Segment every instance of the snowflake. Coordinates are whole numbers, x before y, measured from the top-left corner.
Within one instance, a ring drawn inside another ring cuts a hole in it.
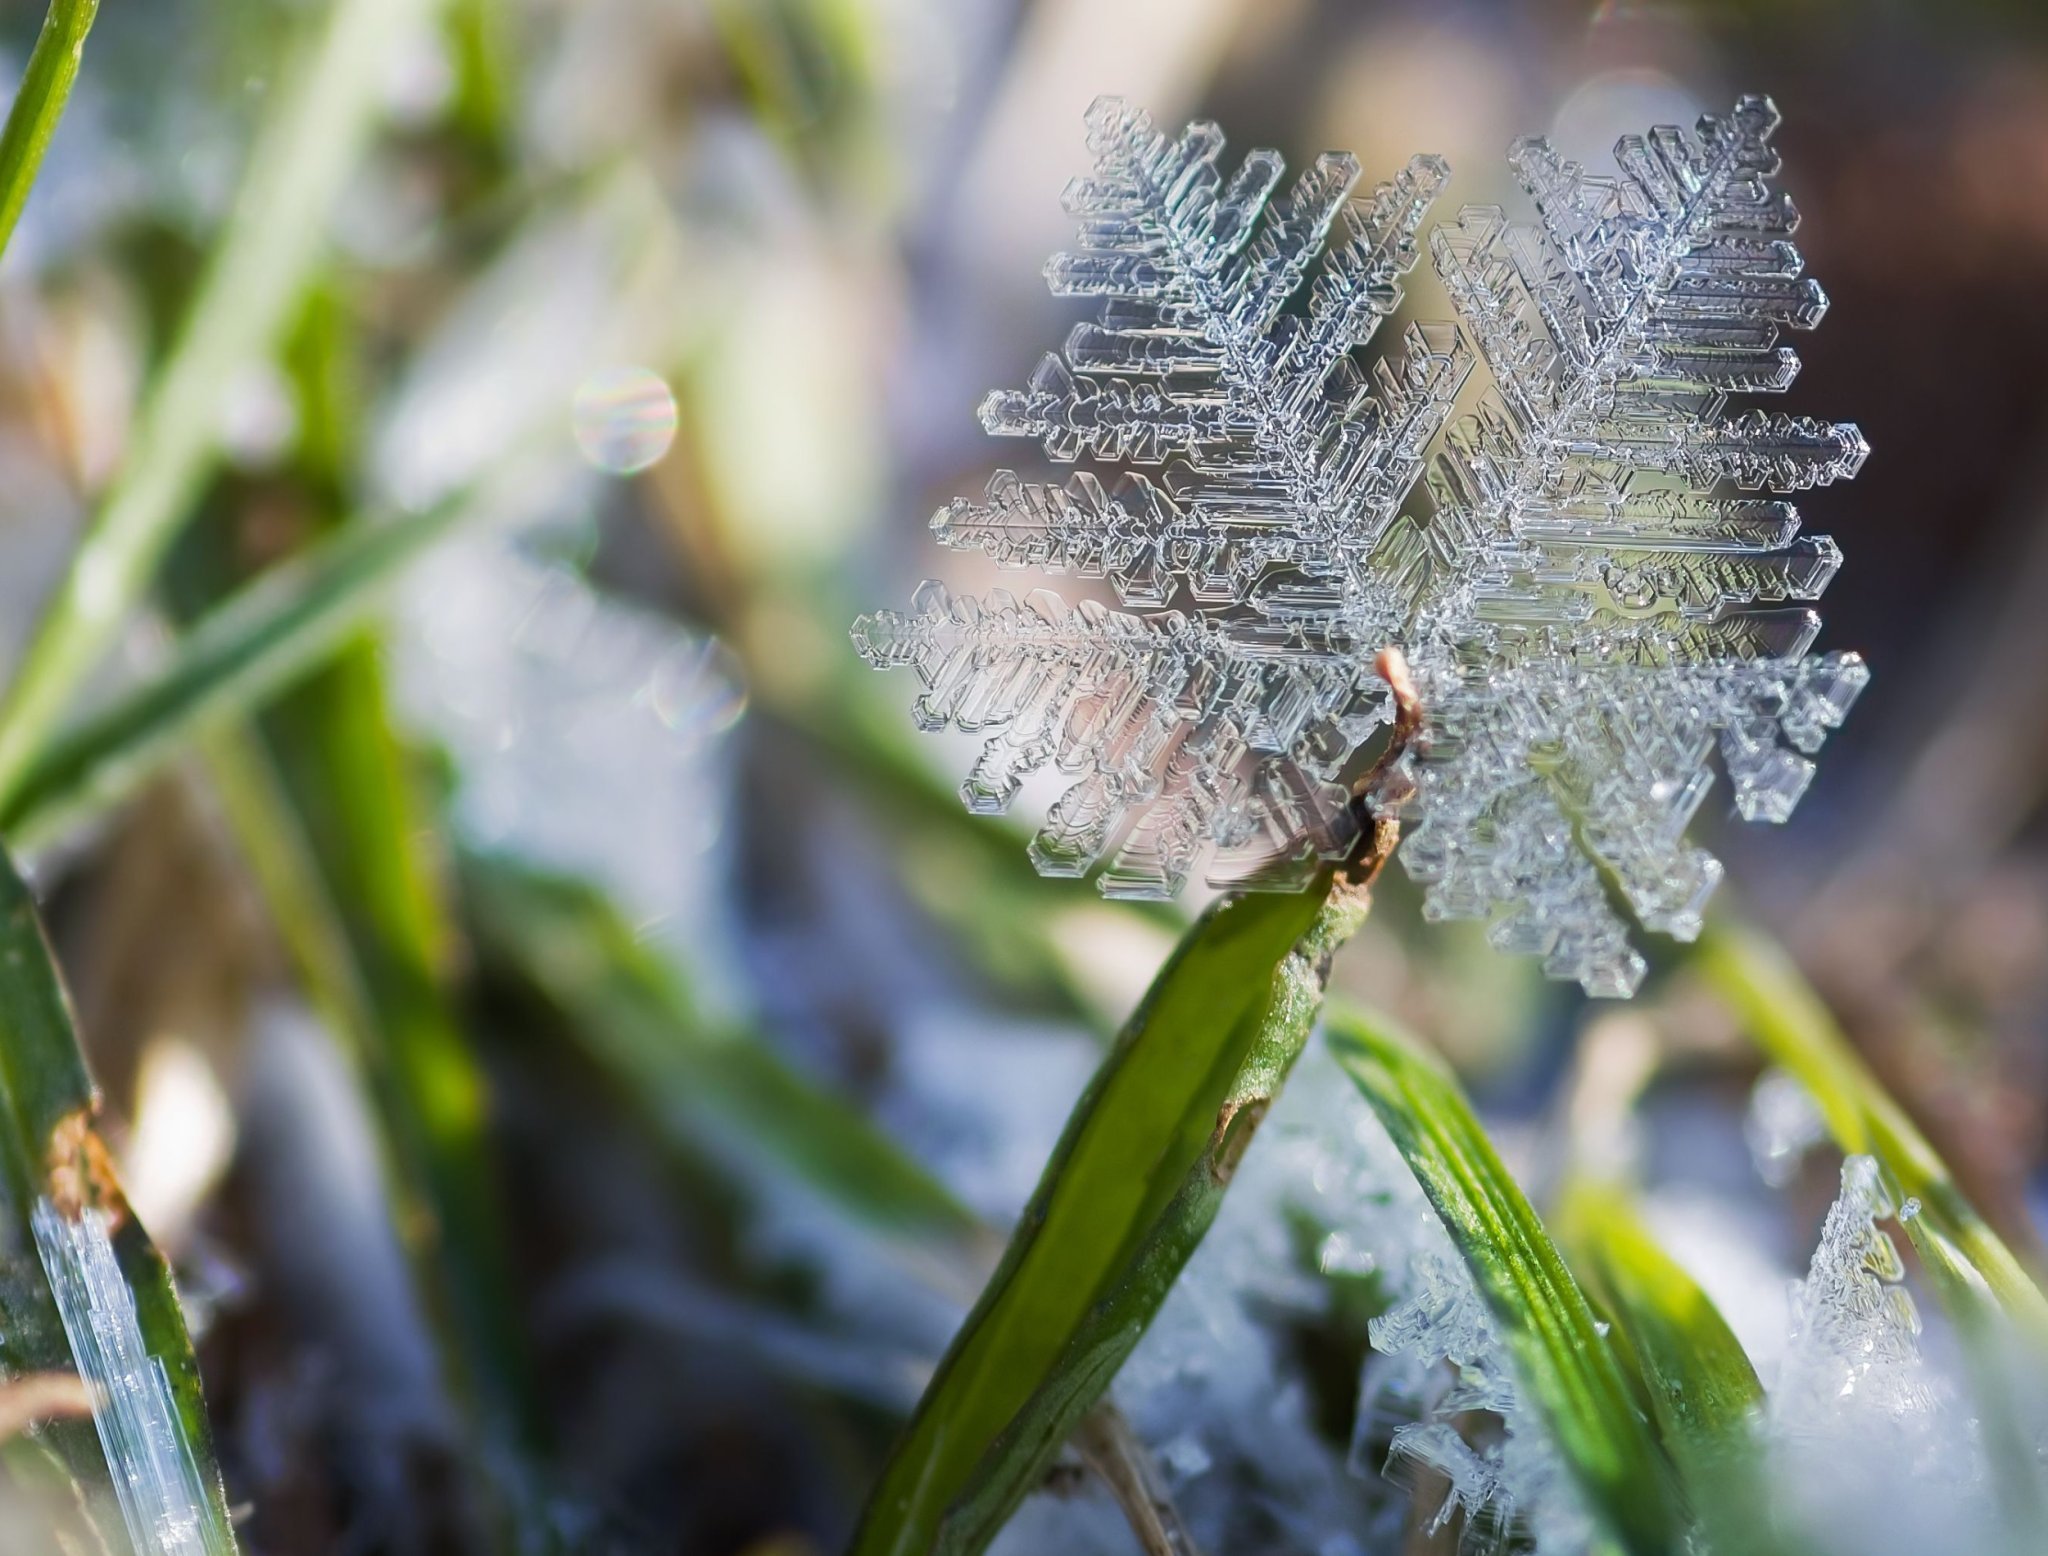
[[[1296,887],[1358,835],[1350,790],[1392,708],[1373,655],[1392,644],[1412,663],[1428,722],[1396,772],[1416,827],[1400,851],[1432,917],[1488,919],[1492,939],[1601,994],[1631,993],[1644,971],[1625,922],[1689,939],[1722,868],[1684,834],[1711,782],[1715,746],[1745,818],[1783,821],[1810,779],[1812,754],[1868,678],[1854,654],[1810,655],[1817,599],[1841,561],[1832,540],[1801,536],[1788,493],[1854,475],[1867,450],[1855,426],[1727,408],[1728,397],[1785,389],[1799,364],[1779,331],[1816,324],[1827,303],[1789,241],[1796,213],[1772,187],[1774,107],[1747,97],[1727,116],[1620,140],[1617,176],[1594,176],[1530,139],[1509,154],[1538,222],[1472,206],[1431,232],[1428,249],[1458,321],[1413,324],[1376,360],[1364,350],[1399,305],[1427,210],[1449,172],[1426,156],[1360,201],[1353,158],[1325,154],[1284,190],[1278,154],[1255,149],[1226,177],[1217,127],[1199,122],[1171,140],[1121,101],[1099,100],[1087,118],[1095,171],[1067,189],[1081,243],[1046,267],[1054,293],[1101,300],[1021,389],[994,392],[980,408],[988,432],[1038,439],[1052,460],[1123,466],[1112,483],[1086,469],[1060,485],[998,471],[981,502],[952,501],[932,521],[941,543],[1011,566],[1105,580],[1120,606],[996,590],[977,601],[925,583],[909,611],[862,616],[853,635],[868,662],[918,671],[917,722],[987,735],[961,793],[972,811],[1002,812],[1030,774],[1050,767],[1069,779],[1029,848],[1043,873],[1099,876],[1109,896],[1171,896],[1205,856],[1216,886]]]

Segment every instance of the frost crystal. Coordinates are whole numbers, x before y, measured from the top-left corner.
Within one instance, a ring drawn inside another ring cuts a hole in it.
[[[1796,1430],[1802,1410],[1837,1417],[1853,1399],[1860,1414],[1900,1422],[1932,1413],[1936,1395],[1920,1356],[1920,1316],[1905,1282],[1906,1269],[1894,1242],[1876,1222],[1896,1213],[1876,1160],[1856,1154],[1843,1162],[1840,1196],[1830,1208],[1806,1280],[1795,1284],[1792,1294],[1792,1325],[1786,1371],[1774,1393],[1781,1423]]]
[[[1779,330],[1817,323],[1826,303],[1789,241],[1796,215],[1771,185],[1775,108],[1747,97],[1728,116],[1621,140],[1618,176],[1592,176],[1532,139],[1510,153],[1539,221],[1468,206],[1427,245],[1458,322],[1410,324],[1396,349],[1369,360],[1362,349],[1399,305],[1427,208],[1449,174],[1427,157],[1359,201],[1352,158],[1326,154],[1284,189],[1279,156],[1259,148],[1226,175],[1217,127],[1199,122],[1171,140],[1132,107],[1105,98],[1087,118],[1096,171],[1067,190],[1081,242],[1046,267],[1054,293],[1101,302],[1020,389],[992,393],[980,410],[987,431],[1038,440],[1053,461],[1125,466],[1113,481],[1084,468],[1061,486],[998,471],[981,502],[952,501],[932,521],[941,543],[1014,566],[1104,580],[1121,606],[997,590],[976,601],[926,583],[908,613],[879,611],[855,623],[855,644],[874,666],[912,666],[924,684],[917,722],[988,737],[961,792],[973,811],[1003,811],[1032,772],[1053,767],[1069,780],[1030,848],[1045,874],[1100,874],[1109,896],[1170,896],[1208,852],[1212,884],[1289,887],[1356,838],[1347,787],[1390,708],[1371,667],[1378,648],[1399,645],[1418,674],[1429,724],[1403,766],[1421,824],[1401,852],[1434,918],[1489,918],[1495,940],[1600,993],[1630,993],[1644,970],[1611,895],[1644,927],[1689,938],[1721,870],[1683,831],[1708,790],[1715,747],[1746,819],[1784,820],[1811,776],[1810,757],[1868,678],[1854,654],[1810,655],[1817,599],[1841,560],[1826,537],[1801,537],[1788,493],[1853,475],[1866,451],[1854,426],[1728,408],[1728,396],[1785,389],[1798,367]],[[1469,379],[1478,392],[1451,426]]]
[[[46,1199],[38,1201],[32,1215],[32,1233],[78,1369],[93,1392],[93,1418],[129,1534],[138,1556],[204,1556],[204,1495],[200,1475],[188,1449],[163,1363],[149,1353],[140,1329],[134,1299],[112,1247],[106,1214],[92,1207],[69,1219]]]
[[[1878,1222],[1908,1209],[1896,1204],[1875,1159],[1857,1154],[1843,1161],[1840,1195],[1828,1211],[1807,1277],[1791,1287],[1791,1328],[1783,1366],[1769,1389],[1766,1425],[1773,1476],[1787,1511],[1814,1548],[1832,1552],[2020,1549],[2020,1543],[2001,1540],[1982,1436],[1949,1378],[1922,1351],[1921,1321],[1897,1246]]]
[[[1465,1265],[1425,1203],[1417,1219],[1421,1234],[1408,1260],[1406,1294],[1368,1326],[1374,1353],[1364,1372],[1353,1458],[1365,1459],[1384,1433],[1388,1444],[1383,1474],[1418,1491],[1433,1486],[1442,1499],[1426,1525],[1432,1535],[1462,1514],[1459,1548],[1470,1556],[1525,1547],[1561,1556],[1594,1548],[1594,1528],[1566,1468],[1538,1415],[1523,1397],[1509,1354]],[[1390,1171],[1403,1165],[1388,1147]]]
[[[1806,1154],[1827,1139],[1826,1123],[1817,1105],[1801,1080],[1782,1069],[1767,1069],[1753,1088],[1742,1128],[1756,1170],[1768,1186],[1781,1189],[1788,1185]]]

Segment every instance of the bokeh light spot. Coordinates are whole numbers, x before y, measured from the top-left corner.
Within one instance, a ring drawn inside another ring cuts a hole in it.
[[[713,638],[675,646],[654,665],[640,697],[669,730],[705,739],[731,728],[744,711],[747,699],[739,665],[731,652]]]
[[[678,407],[672,391],[659,375],[641,366],[607,368],[591,375],[576,391],[573,406],[573,430],[578,447],[591,465],[613,475],[631,475],[658,463],[672,445],[678,426]]]

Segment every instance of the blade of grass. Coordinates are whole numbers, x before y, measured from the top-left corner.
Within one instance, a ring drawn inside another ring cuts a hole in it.
[[[312,50],[271,95],[272,112],[256,134],[245,178],[187,316],[142,405],[126,459],[45,614],[0,708],[0,798],[14,791],[79,681],[100,658],[188,513],[215,458],[222,396],[235,378],[275,347],[322,251],[332,211],[371,134],[389,59],[404,25],[431,11],[431,0],[338,0],[328,11]]]
[[[1706,1550],[1721,1556],[1804,1556],[1807,1547],[1777,1527],[1763,1446],[1757,1433],[1766,1399],[1757,1374],[1735,1335],[1703,1290],[1657,1243],[1626,1192],[1616,1185],[1582,1179],[1567,1187],[1560,1224],[1576,1265],[1613,1323],[1612,1334],[1636,1369],[1660,1437],[1679,1474]]]
[[[1764,1394],[1753,1365],[1718,1310],[1690,1276],[1659,1247],[1622,1190],[1581,1181],[1567,1193],[1561,1222],[1579,1267],[1625,1333],[1647,1383],[1657,1425],[1668,1443],[1685,1443],[1707,1450],[1744,1437]]]
[[[53,1268],[92,1282],[92,1294],[110,1326],[130,1301],[141,1346],[161,1371],[170,1409],[156,1425],[175,1440],[153,1447],[184,1456],[191,1466],[196,1504],[185,1509],[208,1556],[230,1556],[235,1549],[193,1353],[168,1266],[127,1207],[93,1123],[96,1097],[81,1054],[69,1003],[28,890],[6,855],[0,854],[0,1126],[0,1178],[5,1187],[6,1253],[0,1260],[0,1322],[6,1334],[5,1362],[11,1375],[73,1367],[74,1357],[47,1272]],[[41,1434],[80,1485],[96,1521],[104,1524],[114,1503],[153,1483],[157,1461],[108,1462],[92,1431],[76,1423],[52,1423]],[[63,1244],[74,1234],[90,1245],[105,1228],[119,1289],[108,1290],[96,1271],[67,1265]],[[79,1370],[103,1393],[98,1409],[107,1411],[115,1379],[99,1375],[79,1357]],[[40,1217],[59,1237],[38,1234],[33,1222]]]
[[[277,622],[272,634],[222,633],[224,642],[261,639],[250,673],[269,667],[265,690],[301,674],[267,720],[271,745],[237,725],[216,725],[202,740],[209,776],[305,990],[363,1080],[383,1159],[386,1194],[451,1394],[477,1459],[476,1499],[498,1548],[511,1549],[532,1489],[521,1482],[540,1431],[511,1305],[502,1212],[486,1147],[486,1085],[444,989],[448,935],[422,840],[427,834],[388,715],[379,659],[359,609],[385,580],[464,515],[489,506],[490,492],[453,496],[388,539],[364,519],[346,520],[360,424],[361,348],[346,295],[325,283],[313,287],[283,356],[299,394],[301,435],[292,471],[304,521],[316,539],[239,593],[306,609],[247,612],[245,622]],[[165,595],[187,610],[220,597],[235,572],[225,524],[189,534],[165,581]],[[297,576],[327,586],[310,590],[268,580]],[[193,635],[231,608],[214,604]],[[328,661],[304,675],[319,651]]]
[[[1326,875],[1308,893],[1225,900],[1189,930],[1078,1102],[998,1269],[952,1343],[872,1494],[852,1549],[859,1556],[977,1552],[986,1545],[1128,1356],[1214,1216],[1239,1158],[1302,1047],[1321,1001],[1329,956],[1364,917],[1367,895]]]
[[[425,852],[432,835],[391,723],[381,667],[373,640],[360,638],[279,704],[270,718],[280,769],[351,950],[393,1077],[383,1101],[435,1224],[425,1231],[441,1268],[439,1322],[459,1343],[451,1358],[458,1392],[488,1433],[502,1441],[530,1443],[544,1435],[532,1403],[506,1266],[503,1210],[492,1176],[488,1146],[488,1086],[444,987],[453,939],[438,889],[438,863]]]
[[[13,233],[80,70],[84,45],[97,13],[100,0],[52,0],[0,134],[0,252],[4,250]]]
[[[1934,1279],[1941,1301],[1960,1322],[1977,1323],[1980,1316],[2015,1325],[2035,1346],[2048,1346],[2048,1298],[2019,1259],[1967,1201],[1940,1156],[1863,1063],[1818,995],[1782,950],[1752,932],[1716,924],[1700,939],[1692,961],[1775,1062],[1796,1076],[1813,1096],[1837,1145],[1845,1154],[1870,1153],[1884,1166],[1900,1196],[1919,1200],[1921,1210],[1904,1224]]]
[[[247,717],[340,648],[404,567],[463,518],[468,505],[452,499],[423,514],[347,524],[291,560],[269,570],[210,612],[177,641],[171,659],[161,670],[58,733],[39,750],[0,809],[0,830],[17,846],[31,846],[120,800],[193,740]]]
[[[664,1127],[690,1138],[722,1137],[767,1158],[856,1219],[895,1237],[961,1255],[971,1268],[980,1264],[990,1236],[975,1215],[861,1115],[787,1066],[755,1034],[707,1027],[679,973],[640,940],[599,891],[578,880],[544,873],[502,856],[466,852],[461,861],[464,901],[483,950],[520,969],[565,1019],[567,1026],[604,1069],[618,1075]]]
[[[1434,1058],[1381,1022],[1349,1008],[1333,1010],[1327,1027],[1333,1050],[1384,1124],[1467,1263],[1534,1401],[1595,1514],[1625,1549],[1640,1556],[1664,1556],[1675,1547],[1684,1521],[1670,1470],[1635,1405],[1625,1372],[1591,1308],[1526,1199],[1505,1169],[1454,1079]]]

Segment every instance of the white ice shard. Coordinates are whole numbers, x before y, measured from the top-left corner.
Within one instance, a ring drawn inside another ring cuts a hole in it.
[[[33,1237],[78,1370],[92,1392],[92,1415],[129,1536],[139,1556],[208,1556],[206,1496],[162,1362],[148,1352],[140,1327],[134,1297],[115,1257],[107,1214],[89,1206],[71,1218],[42,1198],[32,1210]]]
[[[1901,1212],[1879,1164],[1870,1156],[1852,1155],[1843,1162],[1840,1194],[1828,1212],[1806,1278],[1792,1286],[1790,1334],[1782,1366],[1767,1392],[1767,1460],[1785,1510],[1815,1549],[1839,1556],[1872,1551],[1970,1551],[2026,1548],[1999,1526],[1999,1499],[1994,1493],[1978,1425],[1948,1372],[1923,1353],[1922,1323],[1897,1246],[1879,1223]]]

